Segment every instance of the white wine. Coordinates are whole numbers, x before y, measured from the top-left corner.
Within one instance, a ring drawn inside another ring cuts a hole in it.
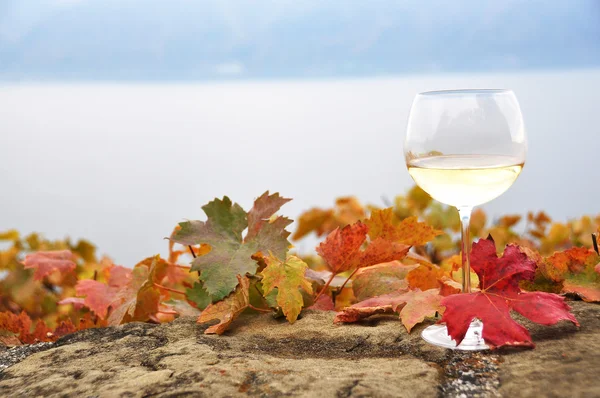
[[[513,157],[494,155],[450,155],[448,156],[434,156],[412,159],[408,162],[407,166],[410,174],[419,187],[428,193],[435,199],[443,203],[457,207],[471,207],[485,203],[501,195],[515,182],[524,165],[523,161]]]

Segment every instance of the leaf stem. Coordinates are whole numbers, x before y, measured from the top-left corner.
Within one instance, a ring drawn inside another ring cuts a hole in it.
[[[250,304],[248,304],[248,307],[256,311],[268,313],[272,312],[272,310],[270,309],[265,309],[256,307]]]
[[[343,289],[348,281],[353,277],[358,270],[360,268],[356,268],[348,277],[341,286],[341,287],[338,288],[338,293],[340,293]]]
[[[174,289],[158,284],[159,283],[154,283],[154,286],[160,289],[174,293],[177,293],[185,296],[187,294],[183,291],[182,291]]]
[[[188,247],[194,259],[195,257],[196,259],[196,255],[191,245],[188,245]]]
[[[314,301],[315,303],[318,299],[324,292],[329,286],[333,280],[336,275],[335,273],[332,273],[331,277],[329,279],[314,299]]]
[[[168,311],[161,310],[157,311],[158,313],[170,315],[178,315],[179,313],[175,311]]]

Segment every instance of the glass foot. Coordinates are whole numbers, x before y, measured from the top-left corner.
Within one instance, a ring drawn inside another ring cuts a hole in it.
[[[477,350],[485,350],[490,348],[485,343],[482,336],[483,326],[481,322],[476,320],[472,322],[461,344],[457,346],[455,341],[448,335],[446,325],[432,325],[423,330],[422,335],[421,333],[422,338],[431,344],[442,347],[458,350],[474,351]]]

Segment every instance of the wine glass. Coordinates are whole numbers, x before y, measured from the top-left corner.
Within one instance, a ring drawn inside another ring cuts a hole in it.
[[[459,213],[461,225],[462,283],[463,293],[470,293],[470,248],[469,223],[473,207],[490,201],[502,194],[515,182],[523,167],[527,150],[526,135],[519,104],[512,90],[498,89],[470,89],[423,92],[417,95],[412,105],[408,122],[404,151],[408,170],[416,184],[438,201],[456,207]],[[473,320],[464,341],[458,346],[449,336],[445,325],[433,325],[423,330],[422,337],[432,344],[453,349],[470,350],[487,349],[481,333],[484,327],[479,320]]]

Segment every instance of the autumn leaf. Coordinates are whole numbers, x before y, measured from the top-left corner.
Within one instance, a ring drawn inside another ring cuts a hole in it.
[[[428,224],[418,221],[417,217],[409,217],[404,219],[399,223],[395,223],[393,208],[372,211],[369,219],[365,220],[365,224],[369,227],[369,235],[372,240],[379,238],[412,246],[423,245],[444,232],[431,228]]]
[[[301,214],[297,222],[298,226],[292,237],[293,240],[298,240],[314,231],[317,236],[321,236],[332,231],[338,227],[343,227],[361,220],[365,217],[365,212],[363,207],[355,197],[341,197],[336,200],[335,209],[327,209],[313,208]]]
[[[277,303],[290,323],[294,323],[304,305],[303,299],[299,289],[304,289],[307,293],[312,294],[312,288],[311,284],[304,276],[305,272],[308,267],[302,260],[295,256],[290,256],[283,262],[270,253],[269,257],[265,258],[268,266],[260,273],[263,276],[262,283],[265,295],[269,294],[273,289],[277,288]]]
[[[399,243],[387,241],[383,238],[379,238],[369,243],[365,250],[361,250],[361,246],[365,242],[368,229],[366,225],[359,221],[359,222],[347,226],[342,229],[338,228],[329,234],[325,240],[317,248],[317,252],[326,262],[331,271],[335,274],[345,271],[357,268],[400,259],[406,255],[410,247]]]
[[[505,215],[498,220],[497,225],[501,227],[508,228],[510,228],[517,224],[521,219],[522,217],[519,215]]]
[[[331,298],[327,295],[321,295],[311,306],[306,309],[312,310],[327,311],[335,311],[334,303],[333,302]]]
[[[185,294],[186,292],[186,298],[189,302],[193,303],[198,309],[202,310],[206,308],[211,302],[210,295],[206,291],[203,286],[202,281],[198,282],[195,282],[191,288],[186,289]]]
[[[214,302],[221,300],[232,292],[238,284],[237,275],[255,274],[257,267],[257,262],[251,257],[258,252],[266,253],[271,251],[278,257],[285,257],[289,246],[287,239],[289,233],[285,229],[292,221],[284,217],[278,217],[273,220],[265,221],[273,214],[267,214],[275,210],[288,199],[279,198],[278,194],[269,196],[267,192],[258,198],[250,214],[252,223],[251,230],[244,240],[241,232],[249,226],[247,213],[237,204],[233,204],[228,197],[214,200],[202,207],[208,218],[206,222],[200,221],[188,221],[179,224],[180,229],[175,231],[171,238],[175,242],[185,245],[208,244],[211,248],[210,252],[195,259],[192,263],[192,271],[200,271],[200,279],[203,283],[203,287],[210,295]]]
[[[426,291],[416,290],[394,292],[365,300],[346,308],[335,317],[334,322],[343,323],[355,322],[375,314],[398,312],[405,327],[409,333],[416,324],[423,322],[425,318],[434,316],[444,311],[438,289],[431,289]]]
[[[0,313],[0,331],[13,333],[16,338],[22,343],[27,344],[32,344],[38,342],[54,341],[64,335],[74,332],[76,329],[69,320],[60,322],[59,326],[54,330],[48,327],[42,320],[38,320],[33,328],[33,322],[27,313],[23,311],[19,315],[6,311]],[[5,334],[4,338],[11,335]],[[10,341],[15,341],[11,339]]]
[[[76,292],[77,296],[83,296],[83,299],[73,298],[67,298],[59,301],[59,304],[82,304],[94,312],[100,319],[106,319],[109,307],[117,300],[117,294],[120,288],[128,285],[132,279],[132,270],[121,266],[117,266],[111,265],[109,272],[109,279],[107,284],[95,280],[87,279],[78,281],[76,287]]]
[[[192,306],[185,300],[181,300],[169,299],[171,300],[163,301],[161,304],[170,308],[175,311],[181,316],[191,316],[196,317],[200,315],[201,311],[198,309]]]
[[[20,237],[20,235],[18,231],[13,229],[2,232],[0,232],[0,241],[18,241]]]
[[[438,280],[442,278],[445,274],[444,270],[436,265],[429,263],[431,264],[421,264],[417,267],[408,273],[406,279],[410,288],[414,289],[417,288],[421,290],[426,290],[438,288],[439,284]]]
[[[34,280],[40,280],[56,271],[57,271],[63,274],[74,271],[76,267],[71,251],[67,250],[63,250],[59,251],[40,251],[26,256],[23,264],[26,269],[34,269]]]
[[[440,296],[448,296],[454,294],[458,294],[462,292],[462,285],[456,281],[449,277],[445,276],[438,280],[440,287]]]
[[[216,303],[211,304],[202,312],[197,321],[198,323],[202,323],[210,321],[214,319],[219,319],[219,323],[210,327],[205,330],[204,334],[222,334],[228,329],[231,324],[249,305],[249,278],[237,275],[239,282],[234,292],[224,299]]]
[[[301,214],[297,222],[298,225],[292,237],[293,240],[298,240],[315,231],[318,237],[337,227],[337,224],[335,218],[334,211],[331,209],[326,210],[318,208],[313,208]]]
[[[341,229],[337,228],[327,236],[327,238],[317,248],[317,253],[326,261],[327,265],[334,274],[352,269],[356,259],[360,256],[362,244],[366,241],[366,236],[368,228],[365,224],[359,222],[347,226]]]
[[[132,271],[132,277],[128,284],[119,289],[111,306],[112,309],[107,319],[109,325],[118,325],[124,322],[139,321],[147,321],[149,317],[157,312],[161,296],[161,291],[155,286],[165,277],[168,267],[168,263],[157,255],[146,259],[136,265]]]
[[[480,208],[476,208],[472,213],[469,225],[470,229],[471,235],[476,237],[481,236],[481,234],[484,229],[487,222],[487,217],[485,212]]]
[[[544,262],[540,264],[540,271],[545,277],[554,282],[562,282],[562,287],[561,292],[575,294],[581,297],[584,301],[593,302],[600,302],[600,273],[598,272],[600,261],[600,257],[595,251],[585,248],[575,247],[561,252],[557,252],[551,256],[547,257]]]
[[[283,205],[292,200],[290,199],[280,197],[278,193],[271,194],[270,196],[268,190],[265,193],[255,200],[253,208],[249,211],[247,216],[248,220],[248,232],[246,236],[246,240],[250,240],[255,237],[264,225],[264,224],[269,222],[269,218],[277,212]]]
[[[537,292],[533,293],[522,292],[518,285],[521,280],[533,280],[535,273],[536,263],[515,245],[507,245],[501,258],[497,256],[494,241],[481,239],[473,245],[470,264],[479,277],[481,291],[451,295],[443,298],[441,303],[446,309],[440,322],[445,322],[450,336],[456,341],[457,345],[461,343],[472,320],[477,317],[484,323],[483,336],[486,343],[492,348],[510,345],[533,347],[534,345],[527,330],[511,318],[510,312],[514,310],[534,322],[546,325],[550,325],[562,320],[568,320],[578,325],[577,319],[569,312],[569,307],[560,296],[550,293]]]
[[[404,291],[408,290],[408,284],[405,279],[407,274],[419,265],[405,265],[396,260],[391,262],[383,263],[359,269],[352,280],[352,288],[357,300],[362,301],[368,298],[403,290]]]

